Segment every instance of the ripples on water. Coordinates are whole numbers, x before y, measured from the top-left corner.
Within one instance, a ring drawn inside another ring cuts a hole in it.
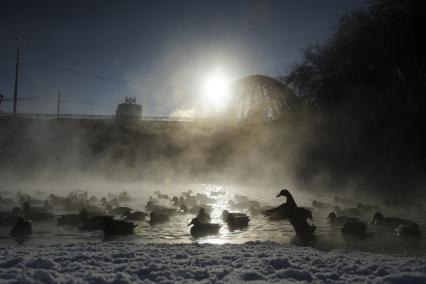
[[[227,202],[232,196],[228,190],[226,196],[214,196],[217,200],[211,213],[212,223],[218,223],[223,224],[218,235],[195,239],[189,233],[190,229],[187,225],[194,216],[189,214],[178,214],[170,217],[169,222],[152,226],[146,221],[137,221],[134,235],[104,238],[102,231],[80,231],[76,228],[67,226],[57,226],[55,221],[39,223],[33,222],[34,234],[23,244],[28,245],[50,244],[59,243],[63,244],[96,241],[130,241],[136,243],[190,243],[194,242],[219,244],[230,243],[243,243],[249,241],[272,241],[285,244],[292,243],[298,244],[293,228],[287,220],[277,221],[271,221],[260,215],[252,215],[244,210],[250,217],[249,228],[231,231],[222,221],[220,217],[224,209],[235,211],[227,207]],[[419,224],[420,230],[424,233],[422,239],[415,242],[398,238],[395,232],[374,226],[369,226],[368,230],[371,236],[365,240],[345,240],[340,233],[340,226],[331,226],[326,219],[330,210],[323,210],[313,209],[314,223],[317,227],[314,242],[309,245],[322,250],[339,249],[351,249],[381,252],[391,252],[426,255],[426,215],[414,220]],[[122,204],[143,212],[149,194],[136,197],[135,202]],[[0,244],[15,244],[14,240],[9,237],[9,227],[0,227]],[[260,203],[264,205],[276,205],[285,202],[285,198],[280,199],[268,198],[259,198]],[[218,188],[217,186],[204,186],[198,186],[196,192],[205,193]],[[298,199],[299,205],[310,204],[311,200]],[[362,220],[366,222],[373,216],[363,216]]]

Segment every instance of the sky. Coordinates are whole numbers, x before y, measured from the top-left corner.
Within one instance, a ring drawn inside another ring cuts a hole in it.
[[[354,8],[365,6],[365,0],[326,1],[306,0],[295,1],[275,0],[219,0],[215,1],[201,0],[108,1],[92,0],[57,0],[3,1],[0,10],[0,92],[7,98],[13,98],[16,57],[16,38],[31,38],[32,42],[22,46],[18,91],[19,98],[35,97],[36,99],[19,101],[18,112],[37,113],[56,113],[56,100],[59,90],[62,98],[61,113],[76,114],[114,114],[117,104],[123,102],[126,96],[134,96],[143,107],[143,116],[201,115],[209,109],[211,102],[206,98],[205,83],[213,74],[220,74],[229,84],[245,76],[259,74],[275,77],[284,75],[292,64],[301,59],[300,50],[315,42],[324,42],[331,33],[340,16]],[[13,103],[3,102],[0,106],[0,111],[11,112]]]

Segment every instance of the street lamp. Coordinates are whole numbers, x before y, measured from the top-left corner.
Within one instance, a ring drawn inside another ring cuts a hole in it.
[[[16,65],[15,82],[14,89],[13,108],[13,116],[16,116],[17,100],[18,78],[19,68],[20,50],[21,46],[22,46],[27,43],[30,43],[31,41],[32,40],[28,38],[24,39],[20,39],[18,38],[16,39],[17,43],[17,52]]]

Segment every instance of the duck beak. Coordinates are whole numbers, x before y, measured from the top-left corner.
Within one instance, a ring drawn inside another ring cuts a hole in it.
[[[189,226],[193,224],[193,222],[192,222],[187,225],[188,226]]]
[[[278,197],[282,196],[280,192],[276,197]]]

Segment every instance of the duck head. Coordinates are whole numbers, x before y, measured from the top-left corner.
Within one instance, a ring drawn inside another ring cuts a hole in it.
[[[291,196],[290,192],[286,189],[282,189],[278,195],[275,197],[279,197],[283,196],[287,197]]]
[[[380,223],[384,220],[384,218],[383,214],[379,213],[381,212],[376,212],[373,217],[372,221],[370,222],[375,223],[377,224]]]
[[[194,225],[195,226],[199,226],[200,225],[200,221],[196,218],[193,218],[189,224],[186,226]]]
[[[337,217],[335,213],[334,212],[330,212],[328,215],[327,219],[329,220],[333,220]]]

